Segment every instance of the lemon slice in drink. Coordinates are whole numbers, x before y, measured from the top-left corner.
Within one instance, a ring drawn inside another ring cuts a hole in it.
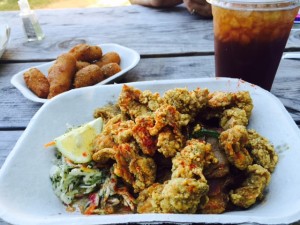
[[[81,126],[77,128],[74,128],[68,132],[54,139],[55,144],[57,148],[62,154],[62,155],[66,157],[75,163],[86,163],[92,160],[92,153],[93,141],[98,134],[102,131],[103,123],[102,118],[98,118]]]

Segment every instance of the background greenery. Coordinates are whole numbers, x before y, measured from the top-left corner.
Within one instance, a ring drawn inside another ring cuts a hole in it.
[[[128,0],[28,0],[32,10],[33,9],[55,8],[61,8],[92,7],[110,7],[115,6],[128,5],[130,4]],[[19,10],[18,1],[19,0],[0,0],[0,11],[2,11]]]
[[[19,0],[0,0],[0,9],[1,11],[14,10],[19,10],[18,1]],[[46,7],[49,3],[54,2],[50,0],[30,0],[28,1],[32,9],[42,8]]]

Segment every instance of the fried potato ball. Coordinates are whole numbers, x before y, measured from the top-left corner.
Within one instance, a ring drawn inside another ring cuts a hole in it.
[[[50,89],[48,97],[48,99],[50,99],[55,96],[66,91],[70,90],[71,88],[75,73],[76,73],[76,60],[72,54],[66,53],[61,55],[57,58],[55,63],[51,66],[48,72],[48,80],[50,84]]]
[[[91,64],[89,62],[77,61],[76,62],[76,67],[77,71],[78,71],[83,68]]]
[[[49,84],[48,80],[44,74],[39,70],[35,68],[31,68],[31,69],[23,74],[24,79],[26,84],[31,91],[35,93],[38,97],[43,98],[47,98],[47,97],[49,93]]]
[[[102,56],[100,60],[99,60],[94,63],[100,67],[100,68],[105,65],[111,63],[117,63],[119,66],[120,64],[121,59],[118,53],[114,52],[108,52]]]
[[[104,76],[104,80],[105,79],[112,76],[117,73],[121,71],[121,67],[116,63],[111,63],[107,64],[101,67],[101,70]]]
[[[77,61],[91,62],[99,60],[102,56],[102,49],[98,46],[93,46],[86,44],[79,44],[75,46],[68,52],[71,54],[75,57]]]
[[[104,78],[104,76],[101,69],[96,65],[94,65],[93,64],[85,67],[80,70],[75,74],[74,83],[74,87],[77,88],[94,85],[95,84],[103,80]]]

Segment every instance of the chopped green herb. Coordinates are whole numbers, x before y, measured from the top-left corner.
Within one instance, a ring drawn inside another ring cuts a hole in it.
[[[220,134],[220,133],[214,130],[209,130],[204,128],[200,128],[202,129],[193,132],[192,135],[193,138],[197,138],[209,136],[210,137],[218,138]]]

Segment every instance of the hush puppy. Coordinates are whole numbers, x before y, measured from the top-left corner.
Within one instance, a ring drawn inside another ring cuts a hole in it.
[[[46,77],[41,71],[36,68],[31,68],[31,69],[23,74],[24,80],[29,89],[39,97],[42,98],[47,98],[47,97],[49,93],[49,83]]]
[[[76,59],[71,54],[67,53],[61,55],[57,58],[55,63],[51,66],[48,72],[48,80],[50,84],[50,89],[48,97],[48,99],[50,99],[55,96],[66,91],[70,90],[71,88],[75,73],[76,73]]]
[[[69,51],[69,53],[73,55],[77,61],[90,62],[90,63],[99,60],[102,56],[102,49],[98,46],[93,46],[86,44],[78,44]]]
[[[107,64],[101,67],[101,70],[104,76],[104,80],[105,79],[112,76],[117,73],[121,71],[121,67],[116,63],[111,63]]]
[[[120,64],[121,59],[118,53],[114,52],[108,52],[102,56],[100,60],[99,60],[94,63],[100,67],[100,68],[105,65],[111,63],[117,63],[119,66]]]
[[[81,61],[76,61],[76,67],[77,71],[78,71],[83,68],[89,65],[90,65],[90,63]]]
[[[90,65],[89,65],[83,68],[76,73],[74,80],[74,87],[77,88],[94,85],[95,84],[103,80],[104,78],[104,76],[100,68],[96,65],[92,65],[94,64]]]

